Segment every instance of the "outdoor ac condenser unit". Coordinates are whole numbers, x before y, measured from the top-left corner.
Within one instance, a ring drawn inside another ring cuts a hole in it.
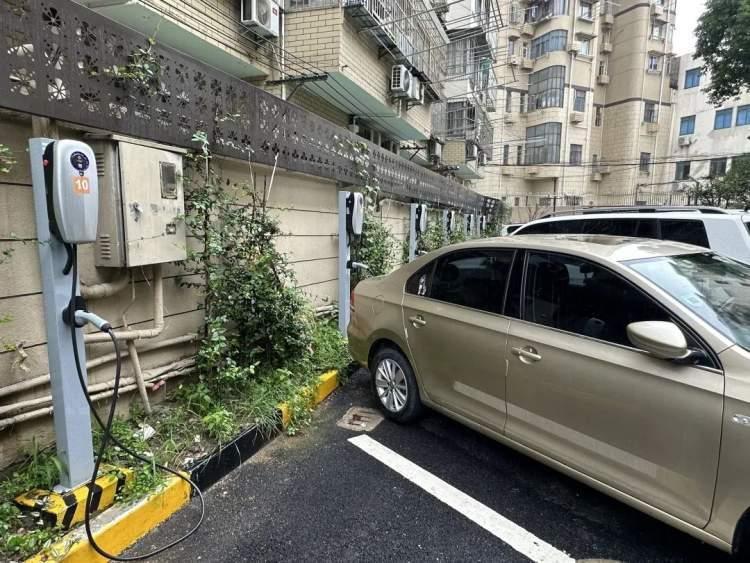
[[[488,161],[487,154],[485,153],[481,153],[479,156],[479,161],[478,161],[480,166],[486,166]]]
[[[692,136],[688,135],[683,135],[685,136],[680,136],[678,139],[678,145],[681,147],[687,147],[691,145],[693,141],[693,140]]]
[[[470,141],[466,141],[466,156],[467,160],[476,160],[478,157],[478,146],[474,143]]]
[[[278,4],[272,0],[241,0],[241,10],[240,18],[242,24],[253,28],[260,35],[268,37],[279,37],[280,31],[280,8]]]
[[[398,97],[408,97],[411,91],[411,84],[412,78],[411,74],[405,65],[395,65],[392,67],[391,82],[390,87],[392,95]]]
[[[428,144],[429,150],[429,155],[432,161],[436,163],[440,161],[442,157],[442,144],[435,139],[431,139]]]
[[[417,77],[411,76],[410,81],[410,86],[409,90],[408,99],[418,105],[424,104],[424,87],[422,83]]]

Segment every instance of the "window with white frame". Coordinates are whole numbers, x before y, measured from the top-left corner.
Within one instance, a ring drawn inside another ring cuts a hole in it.
[[[665,39],[665,31],[666,27],[664,23],[661,23],[655,20],[651,24],[650,38],[654,40],[661,40]]]
[[[647,70],[650,72],[656,72],[660,71],[661,67],[662,57],[656,54],[649,54],[648,59],[648,63]]]
[[[657,113],[656,102],[644,102],[644,123],[657,123]]]
[[[574,111],[579,112],[584,112],[586,108],[586,90],[578,88],[574,88]]]
[[[526,129],[526,164],[529,165],[555,163],[560,163],[560,151],[562,124],[558,122],[549,122]]]
[[[569,164],[575,166],[580,166],[582,163],[583,150],[583,146],[579,144],[570,144],[570,155]]]
[[[593,20],[593,3],[588,1],[581,1],[579,5],[579,17],[583,19],[589,20]]]
[[[591,56],[592,52],[591,39],[587,38],[581,38],[579,41],[580,47],[579,54],[586,56]]]

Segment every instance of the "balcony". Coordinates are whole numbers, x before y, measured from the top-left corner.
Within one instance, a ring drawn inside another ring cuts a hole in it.
[[[533,23],[529,22],[524,22],[522,26],[521,27],[521,34],[524,36],[533,36],[534,34],[535,27]]]
[[[608,28],[613,26],[614,24],[614,14],[610,12],[605,12],[607,13],[602,13],[601,18],[601,23],[603,27],[607,27]]]
[[[369,28],[380,44],[392,54],[396,62],[406,64],[424,81],[429,94],[435,99],[439,98],[439,93],[431,83],[439,83],[445,71],[448,39],[439,20],[425,0],[406,3],[395,0],[344,0],[344,8],[360,28]]]
[[[520,65],[523,70],[532,70],[534,65],[534,60],[528,57],[522,57],[521,59],[521,63]]]
[[[561,176],[561,169],[559,165],[549,164],[545,164],[541,165],[529,165],[525,166],[524,171],[527,180],[534,181],[539,181],[557,178]]]

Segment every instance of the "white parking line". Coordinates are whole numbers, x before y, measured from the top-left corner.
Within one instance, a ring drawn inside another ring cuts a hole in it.
[[[348,439],[351,443],[447,505],[486,530],[534,562],[574,563],[575,560],[560,550],[548,544],[488,507],[366,435],[362,435]]]

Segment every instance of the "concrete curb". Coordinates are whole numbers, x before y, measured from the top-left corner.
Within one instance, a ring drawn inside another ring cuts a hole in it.
[[[99,545],[106,551],[118,555],[189,502],[191,495],[191,487],[187,482],[176,477],[171,477],[162,489],[133,505],[121,506],[114,506],[95,518],[92,523],[94,537]],[[84,528],[80,527],[65,536],[61,540],[28,559],[26,563],[38,563],[52,561],[64,561],[68,563],[82,563],[103,562],[108,561],[100,555],[90,546]]]
[[[186,481],[173,476],[167,482],[166,486],[159,491],[133,505],[121,506],[114,506],[95,518],[92,522],[94,536],[98,544],[107,552],[118,555],[187,504],[191,497],[191,487]],[[107,561],[90,547],[84,528],[80,527],[65,536],[59,541],[28,559],[25,563],[40,563],[54,561],[64,561],[68,563],[86,563]],[[334,370],[321,375],[317,383],[302,392],[311,394],[312,405],[317,405],[327,398],[339,385],[338,372]],[[291,410],[285,402],[278,406],[281,417],[282,429],[287,427],[291,418]],[[278,434],[273,434],[261,443],[255,443],[255,451],[274,438]],[[236,466],[230,466],[224,475],[228,473]],[[211,480],[214,482],[223,475]]]

